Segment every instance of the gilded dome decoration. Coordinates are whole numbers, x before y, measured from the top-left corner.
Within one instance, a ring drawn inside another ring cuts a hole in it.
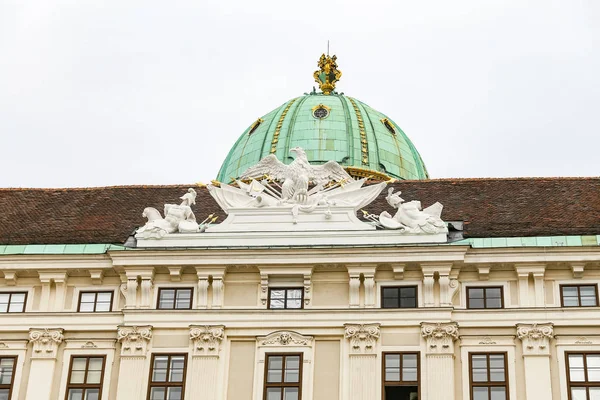
[[[246,170],[270,154],[274,155],[287,165],[295,159],[289,150],[295,147],[303,148],[310,163],[318,165],[333,160],[345,168],[350,175],[356,178],[368,177],[375,180],[404,179],[429,179],[426,167],[412,142],[391,118],[359,100],[335,91],[335,84],[342,75],[337,69],[336,58],[323,55],[319,62],[320,70],[315,72],[314,77],[320,84],[322,93],[315,90],[290,100],[260,118],[248,127],[233,146],[220,169],[217,179],[226,183],[241,176]]]

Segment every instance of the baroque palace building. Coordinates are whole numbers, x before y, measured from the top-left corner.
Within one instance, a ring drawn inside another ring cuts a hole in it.
[[[506,400],[600,400],[600,178],[430,179],[417,149],[393,120],[358,100],[335,91],[340,76],[335,57],[323,56],[314,75],[320,89],[293,99],[253,122],[235,143],[220,170],[217,180],[208,185],[107,187],[76,189],[0,189],[0,400]]]

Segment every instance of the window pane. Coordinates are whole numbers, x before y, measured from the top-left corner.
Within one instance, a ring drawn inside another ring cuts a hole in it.
[[[298,309],[302,308],[301,301],[300,299],[293,299],[289,300],[288,298],[287,303],[287,308],[292,309]]]
[[[301,299],[302,297],[302,290],[300,289],[290,289],[292,290],[288,290],[287,297],[289,299]]]
[[[167,378],[167,369],[169,356],[156,356],[154,360],[153,373],[152,382],[166,382]]]
[[[82,293],[81,296],[81,302],[84,303],[94,303],[96,298],[96,294],[94,293]]]
[[[71,373],[71,378],[70,383],[73,384],[80,384],[84,383],[85,373],[85,371],[77,371],[73,370]]]
[[[494,355],[490,355],[490,382],[505,382],[504,355]]]
[[[294,388],[288,387],[289,388],[284,388],[284,400],[298,400],[299,391],[298,388]]]
[[[468,291],[469,298],[472,299],[483,299],[484,295],[483,292],[485,291],[481,288],[470,288]]]
[[[487,355],[472,355],[472,378],[473,382],[488,382],[487,365]]]
[[[587,365],[588,381],[593,382],[600,382],[600,355],[587,355],[586,357]]]
[[[85,395],[85,400],[99,400],[99,389],[87,389]]]
[[[486,304],[486,308],[502,308],[502,302],[501,298],[487,298]]]
[[[11,303],[24,303],[25,301],[25,294],[23,293],[15,293],[17,294],[12,294],[11,301]]]
[[[273,309],[281,309],[285,308],[285,304],[284,300],[275,299],[271,298],[270,304],[270,308]]]
[[[96,307],[96,311],[99,312],[106,312],[111,311],[110,308],[110,303],[97,303]]]
[[[417,354],[409,354],[407,355],[403,355],[402,381],[417,381]]]
[[[161,388],[153,387],[152,389],[151,387],[150,400],[164,400],[165,398],[165,388]]]
[[[267,393],[266,400],[281,400],[281,388],[267,388]]]
[[[161,290],[160,291],[160,295],[159,308],[171,309],[174,308],[175,294],[175,290],[171,289],[163,289]]]
[[[486,387],[473,387],[473,400],[489,400],[488,388]]]
[[[492,387],[491,386],[490,391],[491,400],[506,400],[506,388],[504,387]]]
[[[480,309],[484,308],[484,299],[470,299],[469,302],[469,308],[474,309]]]
[[[288,383],[294,383],[299,382],[299,370],[286,370],[285,373],[285,382]]]
[[[564,297],[563,299],[563,303],[565,307],[578,307],[579,305],[579,301],[577,297]]]
[[[89,359],[88,369],[92,371],[101,371],[102,369],[103,362],[103,358],[95,357]]]
[[[105,302],[109,303],[111,302],[112,294],[111,292],[102,292],[97,294],[97,301],[100,302]]]
[[[499,288],[487,288],[486,291],[486,296],[488,299],[491,298],[501,298],[501,289]]]
[[[581,306],[596,306],[597,304],[595,293],[591,295],[581,296]]]
[[[172,387],[168,389],[167,398],[167,400],[181,400],[182,398],[182,388],[180,387]]]
[[[270,294],[271,298],[274,299],[283,299],[285,296],[285,290],[273,289]]]
[[[9,301],[10,294],[8,293],[0,293],[0,303],[8,303]]]
[[[579,287],[580,296],[594,296],[595,298],[596,293],[595,286],[583,286]]]
[[[101,380],[101,371],[88,371],[87,379],[87,383],[90,384],[99,384]]]
[[[271,383],[274,382],[282,382],[283,358],[284,357],[278,356],[269,356],[268,359],[268,371],[267,382]]]
[[[586,388],[580,387],[582,388],[573,388],[572,386],[571,391],[571,400],[587,400],[586,392]]]
[[[400,354],[385,354],[385,381],[400,381]]]
[[[568,360],[569,358],[569,366],[570,382],[581,382],[585,381],[584,369],[583,364],[583,355],[569,355]]]
[[[11,301],[11,303],[9,307],[9,312],[23,312],[24,308],[24,303],[20,302],[15,302]]]
[[[14,359],[4,358],[5,359],[0,359],[0,384],[4,384],[8,385],[11,383],[12,379],[13,371]]]
[[[93,312],[94,310],[94,303],[81,303],[80,306],[80,312]]]
[[[0,389],[0,400],[9,400],[8,394],[9,396],[9,390],[7,389]]]
[[[383,300],[383,308],[398,308],[399,306],[399,299],[397,298],[388,298],[384,297]]]
[[[289,356],[287,357],[286,358],[286,369],[299,369],[300,365],[300,357],[298,356]]]
[[[185,363],[185,358],[182,356],[176,356],[171,358],[170,376],[169,379],[170,382],[183,382],[184,369]]]
[[[69,389],[68,398],[68,400],[83,400],[83,389]]]
[[[590,387],[589,390],[589,399],[592,400],[600,400],[600,388],[598,387]]]
[[[191,307],[191,289],[186,289],[182,290],[178,290],[177,293],[176,308],[181,309],[187,309]]]
[[[0,303],[0,312],[4,312],[3,313],[8,311],[8,303]]]

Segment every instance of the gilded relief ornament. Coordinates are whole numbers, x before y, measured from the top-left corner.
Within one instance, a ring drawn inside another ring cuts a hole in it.
[[[319,70],[315,71],[314,74],[315,81],[319,84],[320,89],[322,90],[323,94],[328,95],[335,89],[335,84],[340,80],[342,73],[341,71],[337,69],[337,58],[335,55],[331,57],[328,55],[322,54],[319,60],[318,64]]]

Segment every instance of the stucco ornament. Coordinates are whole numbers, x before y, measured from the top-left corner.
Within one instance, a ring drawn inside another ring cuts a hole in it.
[[[164,213],[165,217],[163,218],[158,210],[152,207],[145,208],[142,215],[147,219],[147,223],[142,227],[137,230],[137,235],[143,238],[162,238],[167,234],[176,232],[187,233],[193,233],[203,231],[207,227],[206,220],[199,224],[196,222],[196,218],[191,208],[196,202],[195,201],[197,194],[193,188],[189,188],[187,193],[179,198],[183,200],[180,205],[172,204],[165,204],[164,209]],[[209,223],[215,221],[208,221]]]
[[[224,326],[190,326],[190,337],[193,347],[193,356],[218,356],[220,349],[220,345],[224,337]]]
[[[351,351],[352,353],[363,354],[368,353],[366,354],[374,353],[376,343],[380,336],[380,324],[345,324],[345,338],[350,341]]]
[[[310,165],[305,152],[300,146],[289,150],[297,156],[289,166],[283,163],[272,154],[264,158],[256,165],[245,171],[237,182],[237,187],[221,183],[208,186],[211,194],[224,211],[228,213],[237,208],[288,208],[293,216],[293,222],[298,223],[298,213],[313,213],[318,210],[323,213],[325,219],[332,219],[332,208],[340,206],[352,207],[356,211],[373,201],[385,187],[385,181],[379,184],[362,187],[366,179],[354,180],[336,161],[329,161],[322,165]]]
[[[416,200],[407,202],[400,196],[401,192],[394,193],[394,188],[389,188],[386,198],[388,204],[398,210],[393,217],[386,210],[377,216],[363,211],[364,217],[369,220],[377,226],[385,229],[400,230],[404,233],[413,234],[426,234],[447,233],[448,229],[442,220],[441,215],[443,207],[441,203],[437,202],[422,210],[421,202]]]
[[[310,346],[312,342],[313,337],[304,336],[298,333],[290,331],[277,331],[279,332],[274,332],[264,337],[259,338],[259,342],[261,346]]]
[[[549,323],[541,324],[533,323],[535,324],[517,324],[517,336],[522,342],[524,355],[549,355],[549,342],[554,337],[553,332],[553,324]]]
[[[145,356],[147,351],[148,344],[152,337],[152,326],[146,326],[140,327],[136,326],[122,326],[118,328],[118,335],[117,340],[122,343],[121,352],[121,356]]]
[[[32,357],[37,358],[56,358],[58,346],[63,342],[64,338],[62,329],[53,329],[45,328],[43,329],[31,329],[29,335],[29,339],[33,346],[33,352]]]
[[[454,350],[454,341],[458,339],[458,325],[452,322],[446,323],[424,323],[421,324],[421,332],[422,336],[427,342],[427,350],[429,354],[433,353],[452,354]]]

